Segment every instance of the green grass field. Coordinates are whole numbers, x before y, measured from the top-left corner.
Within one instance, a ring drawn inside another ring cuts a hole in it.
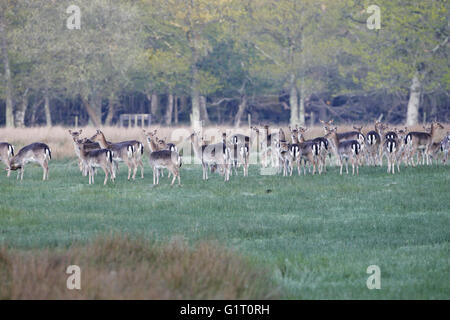
[[[182,238],[193,244],[206,240],[214,240],[250,258],[251,263],[266,268],[282,294],[282,298],[295,299],[450,299],[450,166],[423,166],[415,168],[403,168],[400,174],[388,175],[385,168],[361,167],[359,176],[338,176],[338,168],[332,167],[325,176],[260,176],[258,166],[251,166],[248,178],[233,176],[227,184],[219,174],[210,174],[210,181],[201,181],[201,167],[185,164],[181,169],[182,187],[170,187],[166,175],[159,186],[153,188],[151,171],[146,162],[145,180],[138,178],[133,182],[127,182],[125,166],[121,167],[116,183],[103,186],[103,172],[96,175],[96,184],[89,186],[87,177],[82,177],[74,160],[50,162],[50,181],[42,182],[42,171],[39,167],[27,166],[23,182],[16,181],[14,172],[8,180],[4,174],[0,178],[0,243],[15,249],[64,248],[76,241],[86,242],[104,234],[116,233],[143,237],[164,242],[174,237]],[[381,268],[381,290],[367,290],[367,267],[374,264]]]

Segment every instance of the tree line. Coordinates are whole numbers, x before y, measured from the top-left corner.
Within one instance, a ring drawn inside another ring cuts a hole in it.
[[[278,0],[72,0],[0,0],[0,55],[3,66],[0,72],[0,124],[10,127],[41,125],[73,125],[76,117],[81,125],[89,123],[97,126],[116,124],[121,113],[150,113],[154,123],[173,125],[203,122],[241,126],[250,114],[253,122],[285,122],[302,125],[323,119],[334,118],[340,122],[370,121],[382,115],[387,122],[412,124],[427,120],[450,121],[448,38],[448,1],[377,1],[379,17],[369,12],[370,1],[346,0]],[[67,22],[74,17],[66,8],[75,4],[80,10],[80,29],[68,29]],[[369,25],[378,18],[380,29]]]

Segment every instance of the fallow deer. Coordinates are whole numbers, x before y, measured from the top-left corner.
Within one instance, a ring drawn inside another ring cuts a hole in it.
[[[315,174],[317,165],[319,173],[321,175],[323,167],[320,163],[322,162],[321,157],[322,157],[321,150],[321,144],[324,142],[320,139],[316,138],[317,139],[307,140],[305,139],[304,134],[308,129],[300,127],[298,130],[298,138],[300,149],[299,155],[303,161],[303,171],[306,175],[306,162],[309,162],[310,165],[313,165],[313,174]],[[328,146],[328,139],[327,141],[325,145]]]
[[[11,176],[10,175],[10,161],[11,159],[14,155],[14,147],[10,144],[6,142],[0,142],[0,160],[6,165],[7,173],[7,177]]]
[[[108,182],[108,176],[113,183],[115,179],[115,171],[113,165],[113,152],[109,149],[96,149],[92,150],[87,148],[86,146],[89,145],[88,139],[85,138],[81,140],[77,140],[76,144],[81,158],[84,164],[88,171],[89,177],[89,184],[94,184],[95,168],[99,167],[102,168],[105,174],[104,185]]]
[[[213,165],[217,165],[219,172],[223,174],[225,178],[225,182],[229,180],[229,173],[230,157],[229,150],[226,145],[222,142],[214,144],[204,145],[199,144],[199,134],[196,132],[190,135],[190,138],[195,156],[202,161],[203,176],[203,180],[208,180],[208,167]]]
[[[426,158],[427,165],[429,164],[430,156],[429,150],[436,137],[437,130],[445,128],[441,124],[437,122],[432,122],[430,133],[426,132],[409,132],[406,137],[406,145],[409,150],[409,154],[408,156],[412,161],[414,167],[416,164],[414,161],[414,154],[419,150],[423,150],[422,157],[424,164]]]
[[[20,169],[18,173],[17,178],[23,180],[24,169],[26,164],[30,162],[38,163],[43,169],[43,180],[48,180],[48,174],[49,170],[48,166],[48,162],[51,158],[51,150],[45,143],[35,142],[20,149],[18,153],[10,159],[10,164],[9,169],[14,171]]]
[[[150,153],[149,160],[150,165],[153,170],[153,184],[155,185],[159,184],[159,173],[162,168],[167,168],[173,176],[171,184],[172,186],[178,177],[178,184],[181,185],[179,168],[180,168],[182,164],[181,162],[181,158],[177,152],[168,150],[160,150],[158,151],[154,151]]]
[[[448,155],[450,150],[450,132],[447,132],[446,136],[444,138],[441,142],[441,151],[442,151],[444,155],[442,161],[443,164],[447,163],[448,159]]]
[[[342,176],[343,164],[345,159],[346,165],[346,172],[348,175],[348,160],[350,159],[352,163],[352,174],[355,175],[355,166],[356,168],[356,173],[359,174],[359,159],[358,159],[360,152],[360,143],[356,140],[348,140],[340,141],[337,132],[337,127],[332,129],[328,128],[325,137],[330,139],[334,153],[339,162],[340,168],[340,173]]]
[[[81,129],[77,131],[73,131],[69,129],[68,131],[71,136],[73,140],[74,150],[79,160],[79,168],[83,175],[87,175],[87,170],[88,169],[83,166],[84,163],[82,159],[81,160],[79,145],[78,147],[78,142],[82,142],[82,139],[79,139],[81,135],[82,131],[82,129]],[[88,138],[84,144],[85,149],[88,150],[93,150],[100,149],[100,147],[99,143],[91,141]]]
[[[102,149],[108,149],[112,151],[113,161],[116,168],[118,162],[123,162],[127,165],[128,169],[128,180],[130,180],[131,172],[133,171],[132,178],[134,181],[137,170],[137,166],[136,161],[133,155],[135,151],[133,144],[129,142],[110,143],[106,141],[106,139],[104,135],[101,131],[97,129],[97,133],[92,136],[91,140],[99,142]]]
[[[381,166],[382,164],[382,141],[384,141],[384,134],[385,126],[379,121],[375,121],[374,128],[376,130],[369,131],[367,134],[367,148],[368,164],[374,166],[378,164]]]

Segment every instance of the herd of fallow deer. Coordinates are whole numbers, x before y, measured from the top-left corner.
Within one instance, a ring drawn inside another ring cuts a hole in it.
[[[442,152],[442,162],[447,163],[450,146],[450,132],[446,132],[445,138],[437,142],[437,131],[445,128],[439,123],[434,121],[429,128],[424,127],[424,131],[410,131],[406,128],[402,129],[389,129],[387,125],[378,121],[374,122],[374,129],[364,134],[361,127],[354,126],[354,131],[338,132],[332,121],[323,122],[324,136],[306,139],[305,134],[309,129],[298,127],[289,127],[290,141],[282,129],[272,130],[266,125],[260,128],[254,127],[250,128],[254,135],[235,134],[229,138],[223,133],[221,142],[207,144],[199,132],[195,132],[185,139],[191,143],[194,155],[202,165],[203,179],[208,180],[208,172],[218,171],[227,182],[233,173],[238,175],[238,168],[243,167],[243,176],[248,176],[251,150],[255,147],[260,157],[260,163],[263,168],[271,167],[284,176],[292,175],[296,165],[298,175],[304,174],[312,169],[312,174],[326,172],[327,162],[333,154],[342,176],[344,163],[347,175],[349,161],[352,166],[352,174],[359,174],[359,166],[363,164],[374,166],[383,164],[383,157],[387,158],[387,172],[393,174],[400,171],[400,164],[416,166],[420,163],[429,165]],[[114,182],[118,168],[118,163],[122,162],[128,167],[128,180],[134,179],[139,168],[144,179],[144,167],[143,163],[144,145],[137,140],[114,142],[108,141],[103,132],[99,130],[90,138],[81,138],[82,130],[75,131],[69,130],[81,173],[89,176],[89,184],[94,183],[95,169],[100,167],[105,173],[104,185],[109,179]],[[172,179],[171,186],[177,179],[180,186],[180,168],[182,164],[177,145],[157,137],[157,130],[147,131],[143,129],[143,133],[150,151],[148,158],[153,171],[153,184],[159,184],[159,175],[163,176],[163,170],[167,169]],[[22,180],[25,164],[33,161],[43,167],[43,181],[48,179],[48,162],[51,158],[51,150],[48,145],[38,142],[25,146],[16,155],[12,144],[5,142],[0,142],[0,158],[6,166],[8,178],[11,171],[19,170],[17,178]]]

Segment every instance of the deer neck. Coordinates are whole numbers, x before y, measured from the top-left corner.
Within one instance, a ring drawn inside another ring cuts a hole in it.
[[[99,133],[101,134],[97,135],[96,139],[100,145],[101,147],[101,148],[105,149],[109,147],[110,146],[107,142],[103,133]],[[81,151],[81,148],[80,149]]]
[[[147,140],[149,144],[149,147],[151,150],[153,152],[158,150],[158,146],[157,145],[154,141],[153,139],[149,139],[151,140]]]

